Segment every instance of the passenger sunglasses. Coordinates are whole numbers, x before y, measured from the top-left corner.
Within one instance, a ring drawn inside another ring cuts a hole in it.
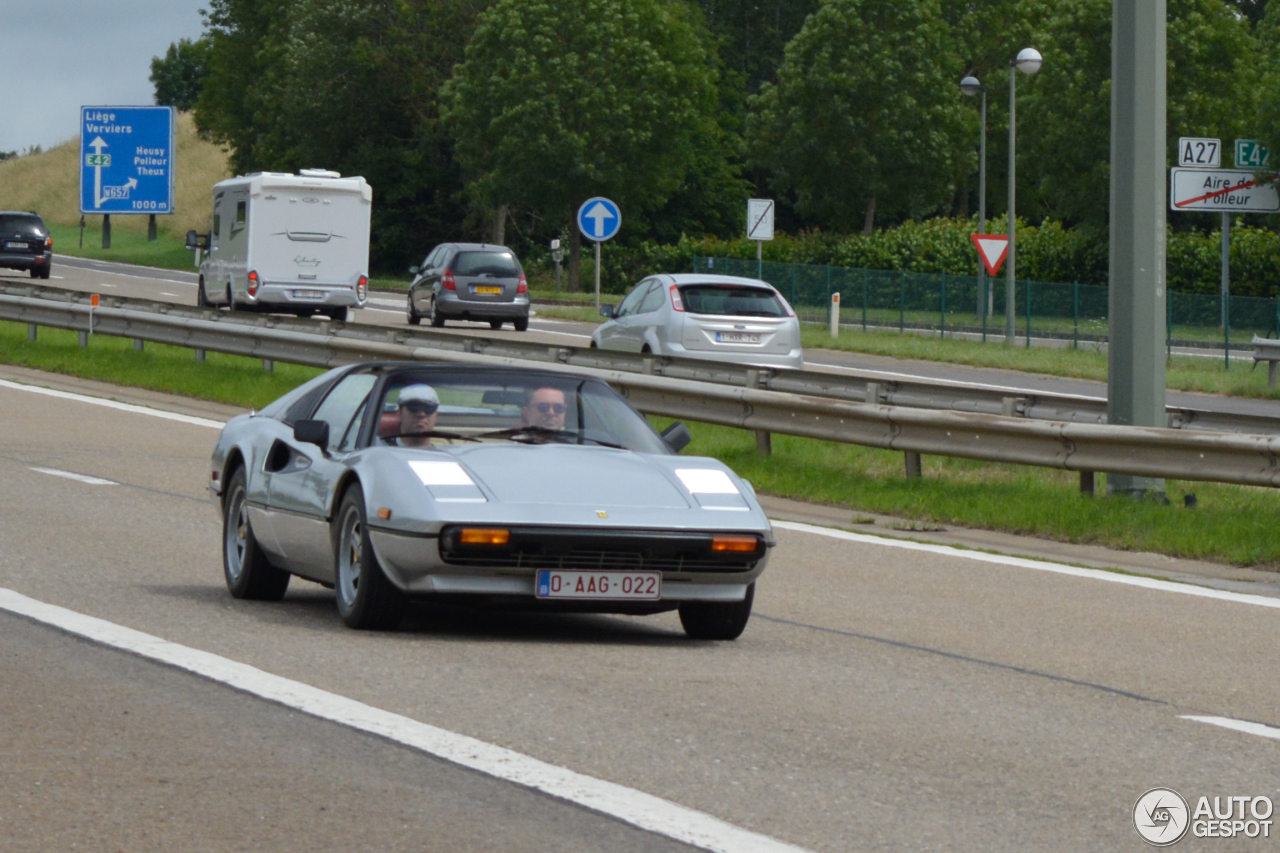
[[[553,411],[557,414],[561,414],[565,413],[567,406],[561,403],[549,403],[543,402],[535,404],[536,409],[541,413],[545,414]]]
[[[415,401],[408,401],[401,404],[400,408],[416,414],[425,414],[429,415],[434,413],[438,410],[438,405],[427,402]]]

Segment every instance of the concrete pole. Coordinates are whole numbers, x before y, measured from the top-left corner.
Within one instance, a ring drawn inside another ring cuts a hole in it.
[[[1108,419],[1110,424],[1166,427],[1165,299],[1166,183],[1166,0],[1113,0],[1108,368]],[[1164,498],[1165,485],[1163,479],[1108,473],[1108,493]]]
[[[1015,194],[1016,180],[1015,138],[1016,116],[1015,101],[1017,61],[1011,60],[1010,66],[1009,116],[1008,169],[1008,206],[1007,219],[1008,253],[1006,261],[1005,341],[1010,345],[1014,344],[1016,309],[1016,272],[1015,268],[1016,248],[1015,218],[1016,214]]]

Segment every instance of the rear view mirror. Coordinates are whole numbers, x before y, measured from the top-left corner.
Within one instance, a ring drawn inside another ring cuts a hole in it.
[[[615,306],[611,304],[602,304],[599,308],[599,314],[604,317],[613,319],[615,316]]]
[[[662,431],[661,436],[664,441],[674,452],[678,453],[692,442],[692,437],[686,425],[682,422],[677,421]]]
[[[316,445],[322,448],[327,448],[329,441],[329,425],[326,421],[304,419],[294,422],[294,439],[301,443],[308,443]]]

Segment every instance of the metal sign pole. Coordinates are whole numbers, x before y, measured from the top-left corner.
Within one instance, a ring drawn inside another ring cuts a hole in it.
[[[762,280],[762,251],[763,241],[757,240],[757,278]]]
[[[594,259],[595,264],[594,277],[595,305],[597,312],[600,306],[601,257],[601,242],[596,241]]]
[[[1167,0],[1113,0],[1110,202],[1108,386],[1108,424],[1166,428],[1165,297],[1166,114]],[[1162,497],[1166,486],[1161,478],[1108,473],[1107,484],[1109,493]]]
[[[1229,308],[1230,290],[1230,233],[1231,229],[1230,214],[1224,211],[1222,215],[1221,244],[1221,320],[1224,337],[1224,369],[1230,370],[1230,342],[1229,338],[1230,326]]]
[[[1016,79],[1016,61],[1010,61],[1008,170],[1008,185],[1007,189],[1008,201],[1007,222],[1008,250],[1006,276],[1005,311],[1005,340],[1008,345],[1014,344],[1016,311],[1015,300],[1015,289],[1016,285],[1015,270],[1016,212],[1015,195],[1016,180],[1015,135],[1016,120],[1015,101]]]

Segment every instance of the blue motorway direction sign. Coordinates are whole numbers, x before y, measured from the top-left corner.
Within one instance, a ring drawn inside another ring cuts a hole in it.
[[[582,204],[577,215],[577,224],[582,234],[589,239],[598,242],[606,241],[618,234],[621,222],[621,213],[617,205],[609,199],[601,197],[593,197]]]
[[[134,107],[81,107],[80,213],[117,214],[172,214],[174,204],[174,154],[175,112],[172,107],[138,106]]]

